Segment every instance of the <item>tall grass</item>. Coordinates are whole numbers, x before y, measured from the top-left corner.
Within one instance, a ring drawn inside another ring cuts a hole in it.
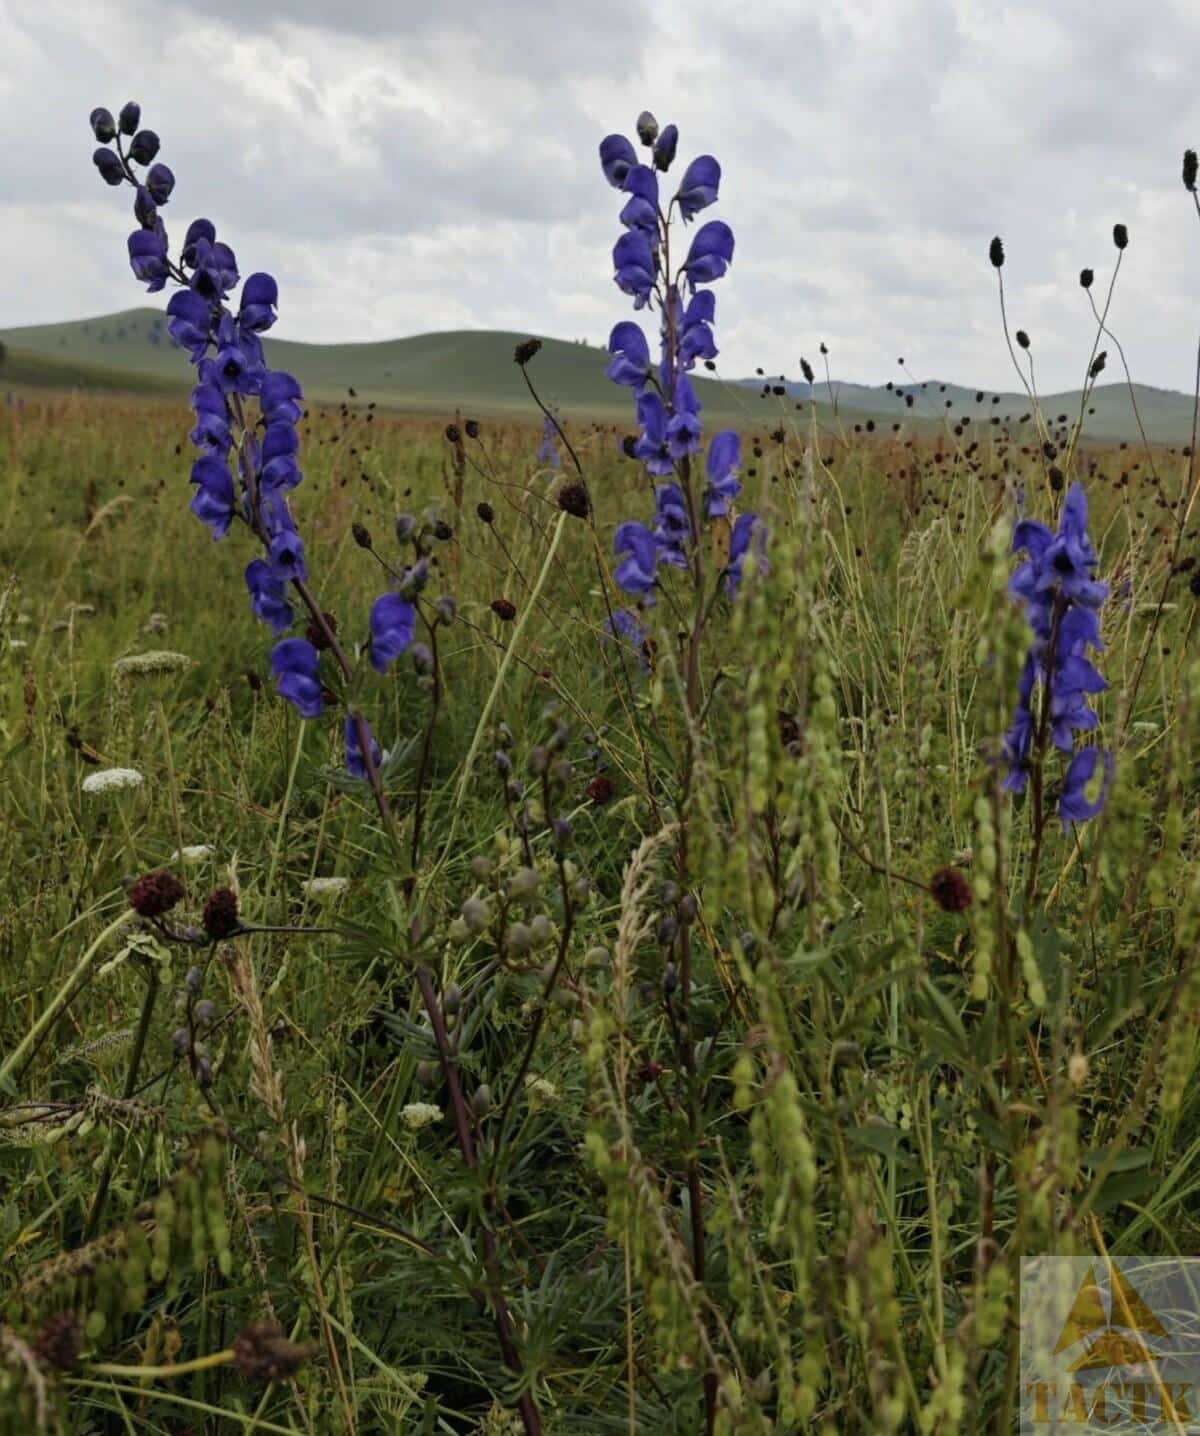
[[[1016,1392],[1016,1276],[1022,1254],[1192,1251],[1199,1203],[1195,1030],[1200,1011],[1195,746],[1200,718],[1188,457],[1075,450],[1113,598],[1105,612],[1103,734],[1116,753],[1116,784],[1103,816],[1069,834],[1048,825],[1034,878],[1028,805],[1001,792],[998,754],[1029,632],[1007,589],[1016,490],[1045,519],[1059,502],[1043,453],[992,428],[930,441],[815,430],[789,405],[755,426],[744,501],[770,520],[770,561],[706,627],[698,690],[690,702],[686,616],[658,604],[648,658],[606,637],[611,533],[644,482],[610,429],[570,430],[596,511],[587,520],[559,512],[560,475],[535,466],[539,429],[508,425],[450,445],[441,426],[346,405],[309,414],[304,512],[319,600],[350,644],[379,582],[350,525],[363,524],[386,555],[394,516],[434,508],[453,532],[434,551],[460,617],[442,636],[438,721],[427,729],[429,682],[402,662],[372,717],[400,842],[394,847],[367,786],[345,779],[335,724],[301,724],[265,678],[263,629],[245,612],[239,558],[189,518],[176,407],[71,398],[0,410],[0,1245],[0,1430],[502,1432],[536,1419],[559,1432],[975,1431],[1010,1427]],[[180,923],[195,923],[212,887],[231,886],[256,933],[216,945],[207,964],[128,915],[128,880],[166,867],[187,885]],[[84,793],[88,773],[119,765],[145,776],[138,788]],[[959,870],[967,908],[935,901],[933,875]],[[434,1031],[416,991],[419,970],[435,987],[448,1030]],[[444,1082],[443,1040],[451,1045],[466,1107],[457,1113]],[[142,673],[119,660],[152,650],[191,660]],[[188,1030],[202,1032],[212,1085],[198,1084]],[[477,1162],[464,1164],[455,1121],[466,1121]],[[680,923],[690,929],[688,974],[676,964]],[[687,831],[687,891],[677,884],[680,831]],[[410,846],[420,792],[425,836]]]

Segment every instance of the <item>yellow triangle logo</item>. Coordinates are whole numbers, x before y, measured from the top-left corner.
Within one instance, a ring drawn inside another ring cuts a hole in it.
[[[1089,1267],[1077,1293],[1055,1348],[1056,1355],[1086,1338],[1097,1337],[1069,1368],[1071,1373],[1102,1368],[1151,1364],[1157,1359],[1140,1338],[1130,1332],[1165,1337],[1167,1330],[1133,1285],[1110,1262],[1111,1304],[1107,1312],[1093,1265]]]

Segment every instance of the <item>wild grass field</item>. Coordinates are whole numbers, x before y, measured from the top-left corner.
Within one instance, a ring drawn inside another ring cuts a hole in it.
[[[551,410],[539,376],[554,349],[520,339],[493,389],[526,393],[526,411],[389,413],[368,393],[305,387],[261,338],[276,322],[281,286],[264,270],[245,273],[210,219],[192,220],[176,252],[160,215],[176,184],[132,103],[90,114],[98,177],[133,198],[130,268],[165,307],[189,398],[10,392],[0,422],[0,1431],[223,1433],[926,1433],[1010,1432],[1029,1396],[1019,1338],[1025,1258],[1188,1255],[1198,1241],[1200,914],[1194,762],[1200,719],[1195,445],[1142,442],[1084,446],[1088,407],[1114,338],[1104,298],[1077,410],[1038,403],[1027,334],[1007,327],[999,237],[988,252],[1028,413],[869,427],[769,390],[729,429],[688,374],[716,358],[714,291],[734,262],[735,236],[723,219],[683,229],[718,200],[720,164],[702,153],[668,181],[679,135],[649,114],[599,144],[600,169],[621,203],[616,287],[658,321],[658,360],[639,321],[617,322],[607,347],[626,422]],[[1156,1366],[1127,1332],[1167,1334],[1137,1293],[1103,1312],[1093,1274],[1062,1334],[1107,1332],[1070,1370]],[[1187,1387],[1151,1370],[1138,1385],[1041,1387],[1033,1419],[1103,1422],[1109,1392],[1183,1430]],[[1188,150],[1182,180],[1196,202],[1200,160]]]
[[[304,422],[304,517],[318,600],[353,646],[380,570],[351,527],[364,524],[383,562],[400,563],[396,515],[431,516],[432,592],[456,595],[433,676],[402,661],[370,698],[396,834],[385,831],[368,785],[345,776],[337,722],[303,723],[273,689],[262,630],[238,599],[241,562],[186,513],[185,413],[172,405],[43,397],[0,410],[3,803],[0,851],[1,1422],[8,1431],[500,1432],[520,1428],[523,1392],[548,1432],[698,1432],[709,1398],[720,1431],[1007,1430],[1015,1393],[1015,1271],[1023,1253],[1189,1252],[1197,1240],[1195,1029],[1200,1007],[1193,753],[1198,721],[1188,457],[1114,450],[1081,460],[1105,577],[1103,730],[1115,753],[1115,784],[1102,815],[1065,833],[1054,815],[1034,860],[1030,800],[1002,793],[997,759],[1029,630],[1008,589],[1015,492],[1046,518],[1060,499],[1041,450],[995,438],[977,449],[795,429],[787,409],[746,444],[745,495],[771,522],[770,572],[751,575],[705,631],[691,793],[681,802],[674,777],[688,756],[686,615],[658,605],[646,655],[605,637],[613,530],[646,484],[610,429],[568,426],[595,508],[580,518],[555,502],[575,472],[538,463],[537,425],[487,425],[451,444],[443,425],[315,404]],[[130,881],[166,868],[186,890],[169,917],[146,921],[130,909]],[[197,928],[213,888],[231,888],[250,933],[212,942]],[[143,775],[139,787],[86,792],[87,777],[117,767]],[[439,992],[446,1033],[435,1033],[419,997],[418,972]],[[690,890],[675,883],[679,822],[690,824]],[[438,1054],[444,1036],[465,1098],[456,1114]],[[691,931],[688,1008],[678,965],[680,929]],[[465,1163],[455,1117],[468,1123],[474,1165]]]

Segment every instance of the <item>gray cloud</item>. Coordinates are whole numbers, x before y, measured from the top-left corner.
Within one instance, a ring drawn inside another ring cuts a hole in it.
[[[921,375],[1012,387],[986,246],[993,232],[1005,235],[1010,315],[1034,336],[1039,380],[1052,389],[1076,383],[1090,347],[1092,323],[1076,274],[1087,263],[1104,279],[1116,257],[1109,234],[1117,218],[1132,231],[1112,314],[1139,379],[1186,387],[1198,312],[1194,219],[1177,177],[1183,147],[1200,139],[1200,106],[1186,67],[1200,37],[1200,14],[1184,0],[1158,7],[1153,26],[1084,0],[992,5],[985,0],[765,0],[735,10],[714,0],[616,0],[602,7],[551,0],[444,0],[434,8],[365,0],[335,14],[315,0],[211,0],[202,10],[170,0],[44,0],[36,7],[0,0],[0,104],[18,141],[0,151],[0,325],[46,321],[144,302],[123,265],[128,198],[99,184],[89,162],[88,109],[138,95],[180,183],[165,217],[173,234],[197,213],[211,214],[247,269],[270,268],[282,281],[284,334],[312,339],[376,338],[434,328],[505,326],[600,340],[628,306],[612,285],[609,257],[620,201],[598,174],[596,143],[647,104],[682,129],[681,162],[700,149],[718,154],[724,168],[721,213],[736,229],[735,269],[717,290],[723,371],[788,370],[825,338],[844,377],[876,383],[893,375],[901,352]]]

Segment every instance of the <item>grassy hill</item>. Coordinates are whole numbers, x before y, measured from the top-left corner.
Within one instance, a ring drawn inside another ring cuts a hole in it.
[[[537,413],[513,357],[514,346],[529,335],[496,331],[455,331],[373,343],[324,345],[267,339],[268,363],[296,374],[311,398],[340,402],[352,389],[358,401],[423,412],[473,411],[497,415],[528,415]],[[12,372],[0,369],[0,382],[50,382],[60,368],[66,382],[98,387],[177,386],[181,393],[192,380],[185,355],[171,343],[160,311],[141,308],[83,321],[0,330],[0,341],[8,347]],[[543,398],[571,417],[619,420],[631,416],[630,399],[604,377],[608,356],[596,347],[547,338],[531,369]],[[746,423],[762,412],[755,395],[741,387],[708,381],[698,383],[707,416],[714,423]],[[32,377],[38,360],[43,367],[40,376]]]
[[[269,363],[295,373],[312,399],[340,402],[351,389],[359,402],[424,413],[448,413],[458,409],[497,416],[537,416],[511,352],[525,334],[499,331],[452,331],[372,343],[325,345],[268,339]],[[8,354],[0,373],[0,386],[102,389],[163,395],[185,392],[191,377],[184,355],[171,344],[161,310],[144,307],[86,320],[0,330]],[[831,423],[835,413],[847,426],[870,421],[883,428],[901,420],[919,430],[968,415],[976,426],[995,416],[1014,425],[1031,409],[1026,394],[983,392],[936,380],[885,387],[847,383],[785,384],[784,396],[761,392],[779,385],[775,377],[729,382],[697,379],[697,387],[709,426],[776,422],[783,414],[796,419],[795,404],[816,401],[822,422]],[[567,417],[629,423],[633,414],[629,398],[605,379],[606,353],[592,346],[545,338],[531,371],[544,398]],[[1192,398],[1179,392],[1135,385],[1133,395],[1149,436],[1161,444],[1186,444],[1192,431]],[[1128,387],[1109,383],[1094,390],[1084,432],[1093,441],[1135,440],[1139,434]],[[1081,395],[1076,391],[1043,396],[1043,411],[1051,418],[1077,416]]]

